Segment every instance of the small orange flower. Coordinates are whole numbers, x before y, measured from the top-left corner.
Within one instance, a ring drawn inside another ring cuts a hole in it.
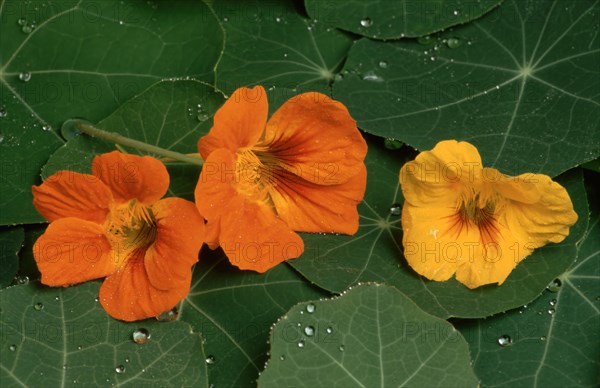
[[[50,223],[46,231],[35,243],[34,256],[42,276],[41,283],[52,286],[66,286],[99,278],[106,277],[100,289],[100,302],[109,315],[119,320],[132,321],[152,317],[172,308],[188,293],[191,280],[191,266],[196,263],[204,234],[204,221],[193,203],[179,198],[162,198],[169,186],[169,176],[164,165],[153,157],[128,155],[115,151],[94,158],[92,168],[93,175],[61,171],[53,175],[40,185],[33,187],[34,206]]]
[[[456,274],[457,280],[470,288],[492,283],[502,284],[517,264],[539,247],[549,242],[560,243],[569,233],[569,229],[578,219],[568,194],[564,188],[546,175],[529,173],[511,177],[502,174],[496,169],[482,167],[481,158],[476,148],[468,143],[451,140],[438,143],[433,150],[420,153],[415,160],[404,165],[400,172],[400,181],[405,199],[402,215],[404,254],[409,264],[415,271],[431,280],[444,281]]]
[[[322,94],[312,92],[299,95],[285,102],[267,122],[268,106],[265,90],[257,86],[251,89],[243,88],[236,90],[215,115],[213,127],[208,135],[200,139],[198,146],[205,163],[195,192],[196,204],[207,220],[207,228],[213,247],[220,245],[232,263],[240,268],[264,272],[283,261],[300,256],[304,248],[302,240],[294,231],[354,234],[358,228],[357,204],[363,199],[366,182],[366,169],[364,163],[367,147],[353,120],[344,106]]]

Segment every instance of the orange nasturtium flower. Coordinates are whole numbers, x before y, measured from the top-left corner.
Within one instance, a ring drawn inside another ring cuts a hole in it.
[[[303,240],[293,231],[353,234],[358,230],[357,204],[363,199],[366,183],[366,169],[364,163],[367,148],[366,144],[344,105],[316,92],[300,94],[285,102],[267,121],[268,105],[265,91],[261,86],[237,89],[216,114],[211,132],[199,140],[198,149],[205,161],[195,193],[196,204],[207,221],[207,233],[213,237],[206,241],[213,247],[220,245],[232,263],[242,269],[264,272],[283,261],[300,256],[304,249]]]
[[[34,245],[34,256],[42,276],[41,283],[52,286],[65,286],[105,277],[99,293],[100,302],[109,315],[119,320],[132,321],[156,316],[172,308],[188,294],[191,280],[191,266],[197,261],[204,235],[204,221],[193,203],[179,198],[162,198],[169,186],[169,175],[164,165],[154,158],[129,155],[114,151],[94,158],[92,168],[93,175],[62,171],[51,176],[39,186],[33,186],[34,206],[51,224]]]
[[[446,281],[455,274],[457,280],[471,289],[491,283],[502,284],[516,265],[535,249],[549,242],[561,242],[569,233],[569,229],[578,219],[567,191],[547,175],[527,173],[514,177],[507,176],[492,168],[484,168],[477,149],[468,142],[441,141],[430,151],[421,152],[414,160],[404,165],[400,172],[400,181],[405,199],[402,215],[404,254],[409,264],[415,271],[431,280]]]

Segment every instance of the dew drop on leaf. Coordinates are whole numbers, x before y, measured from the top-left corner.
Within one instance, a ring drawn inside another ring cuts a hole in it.
[[[328,334],[332,334],[333,332],[333,328],[331,327],[327,327],[326,329],[326,333]]]
[[[555,306],[557,302],[557,300],[555,299],[553,299],[549,302],[550,306]]]
[[[144,344],[149,340],[151,336],[148,330],[144,328],[137,328],[132,334],[132,338],[135,343],[140,344]]]
[[[343,344],[339,346],[338,349],[340,352],[341,352],[345,351],[345,347]]]
[[[19,73],[19,80],[23,82],[27,82],[31,80],[31,73],[27,72],[23,72]]]
[[[360,21],[360,25],[363,27],[367,28],[371,26],[372,26],[372,21],[369,17],[365,18]]]
[[[125,366],[123,365],[118,365],[115,369],[116,372],[120,374],[124,373],[125,371]]]
[[[457,48],[461,46],[462,46],[462,40],[458,38],[448,38],[446,42],[447,47],[453,49]]]
[[[306,311],[309,313],[314,313],[314,312],[316,308],[316,307],[313,303],[309,303],[306,307]]]
[[[298,347],[300,348],[304,348],[305,346],[305,342],[304,340],[300,340],[297,344]]]
[[[19,26],[23,26],[27,24],[27,22],[26,18],[22,17],[23,18],[18,19],[17,23]]]
[[[22,25],[21,31],[26,34],[28,34],[32,32],[33,31],[32,27],[28,25],[24,25],[23,27]]]
[[[432,36],[428,35],[427,36],[423,36],[418,38],[417,41],[419,44],[426,45],[432,44],[434,42],[434,38]]]
[[[34,309],[37,311],[39,311],[43,310],[44,306],[42,303],[39,302],[34,305]]]
[[[554,315],[556,311],[554,308],[551,308],[547,310],[548,314],[550,315]]]
[[[282,355],[278,358],[282,361],[284,361],[286,357],[284,356],[286,355]]]
[[[388,67],[388,63],[385,61],[380,61],[378,64],[379,67],[382,68],[386,68]]]
[[[157,319],[160,321],[171,321],[176,320],[179,314],[177,307],[175,307],[172,309],[167,311],[160,314]]]
[[[401,205],[397,203],[395,203],[391,205],[390,210],[390,214],[394,216],[399,216],[401,213],[401,209],[402,211]]]
[[[308,336],[310,337],[314,335],[314,327],[312,326],[306,326],[304,329],[304,333]]]
[[[27,276],[21,276],[17,278],[17,283],[21,285],[28,284],[29,282],[29,277]]]
[[[17,348],[16,345],[12,344],[14,345],[10,345],[9,347],[9,350],[14,352],[14,350],[15,352]]]
[[[502,336],[498,337],[497,342],[500,346],[505,347],[511,345],[512,343],[513,342],[511,337],[507,335],[500,335]]]
[[[3,118],[7,116],[7,112],[5,108],[6,107],[0,107],[0,118]]]
[[[211,365],[213,365],[214,364],[216,360],[214,356],[213,355],[209,355],[205,360],[206,364]]]
[[[547,285],[546,289],[551,292],[558,292],[560,289],[562,285],[562,283],[560,279],[557,278],[555,279]]]

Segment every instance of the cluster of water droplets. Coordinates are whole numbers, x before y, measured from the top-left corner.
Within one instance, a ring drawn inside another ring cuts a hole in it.
[[[207,111],[204,106],[200,103],[199,103],[194,107],[190,107],[186,110],[188,111],[188,116],[195,116],[196,118],[199,122],[203,122],[209,119],[210,117],[209,113]]]
[[[24,17],[22,17],[17,20],[17,24],[20,28],[23,33],[28,34],[32,32],[37,26],[37,25],[36,21],[29,21]]]

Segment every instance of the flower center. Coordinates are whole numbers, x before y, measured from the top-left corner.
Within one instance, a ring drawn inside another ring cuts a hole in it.
[[[136,199],[132,199],[129,203],[116,207],[112,208],[110,214],[105,223],[105,229],[112,248],[121,263],[133,252],[141,249],[144,250],[155,242],[157,234],[156,220],[150,208],[138,203]]]
[[[481,243],[486,244],[495,242],[499,232],[496,226],[496,220],[495,216],[496,204],[491,198],[484,199],[480,197],[480,194],[475,194],[469,198],[463,199],[455,215],[455,222],[452,229],[457,228],[459,235],[464,227],[468,229],[472,225],[478,228],[480,235]]]
[[[247,148],[238,151],[237,155],[236,174],[236,190],[252,201],[270,204],[271,202],[269,194],[269,189],[277,184],[275,177],[276,170],[279,168],[274,158],[263,152],[256,152],[252,149]]]

